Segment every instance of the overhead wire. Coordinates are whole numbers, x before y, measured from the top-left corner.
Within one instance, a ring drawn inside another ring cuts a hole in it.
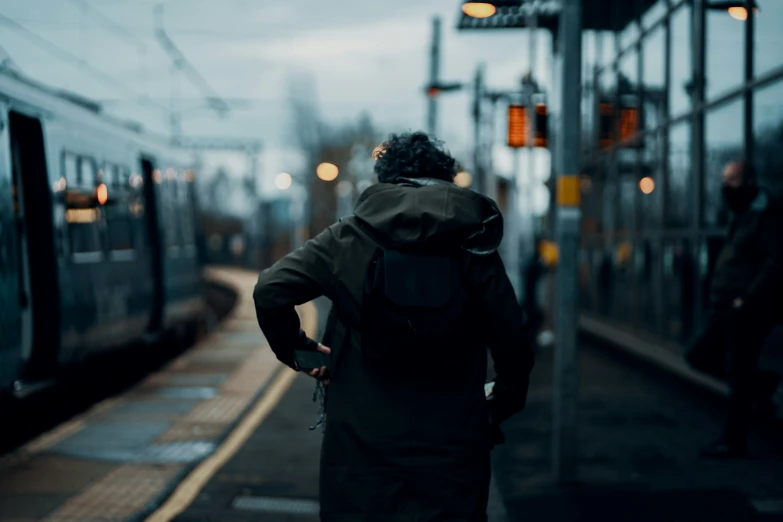
[[[49,41],[10,18],[0,13],[0,23],[15,30],[37,46],[51,55],[59,59],[85,71],[105,83],[122,90],[135,98],[138,103],[142,105],[162,110],[169,114],[169,109],[128,87],[125,82],[121,81],[102,70],[96,67],[91,65],[85,60],[75,55],[69,51]]]

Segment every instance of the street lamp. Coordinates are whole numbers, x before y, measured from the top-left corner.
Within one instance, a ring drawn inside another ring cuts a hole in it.
[[[478,2],[470,0],[466,0],[462,7],[462,10],[464,14],[472,18],[476,18],[481,19],[488,18],[497,13],[497,9],[494,3],[486,2]]]
[[[322,163],[316,168],[316,173],[319,179],[329,182],[335,180],[339,174],[339,170],[337,166],[333,164],[329,163]]]
[[[741,0],[734,0],[732,1],[720,1],[708,3],[706,8],[716,10],[725,10],[733,18],[740,21],[745,21],[748,17],[747,7],[748,3]],[[759,10],[755,1],[749,2],[752,7],[754,14],[758,14]]]
[[[278,189],[283,191],[287,190],[291,187],[293,183],[293,179],[291,175],[287,173],[281,173],[276,176],[275,180],[275,184]]]

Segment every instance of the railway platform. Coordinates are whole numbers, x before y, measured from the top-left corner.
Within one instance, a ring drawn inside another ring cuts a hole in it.
[[[234,286],[240,295],[234,312],[206,340],[123,395],[107,401],[4,458],[0,464],[0,521],[17,522],[175,521],[180,522],[305,522],[318,520],[318,465],[321,433],[307,429],[316,419],[312,379],[283,368],[266,347],[256,324],[250,296],[256,274],[219,269],[210,275]],[[555,484],[551,474],[551,352],[543,351],[538,357],[526,410],[503,425],[507,441],[493,452],[493,478],[489,509],[489,522],[546,521],[722,522],[783,520],[783,430],[775,423],[760,420],[754,428],[748,460],[701,461],[698,449],[720,431],[725,399],[651,365],[586,340],[580,345],[581,395],[579,426],[579,481],[565,486]],[[303,324],[310,335],[320,335],[329,302],[319,300],[300,309]]]

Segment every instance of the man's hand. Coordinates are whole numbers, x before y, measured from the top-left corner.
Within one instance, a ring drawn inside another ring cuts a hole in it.
[[[733,307],[736,311],[736,309],[740,309],[743,307],[744,303],[743,299],[739,297],[737,297],[733,302]]]
[[[327,371],[327,367],[322,367],[319,369],[315,369],[307,374],[319,380],[323,380],[324,384],[329,384],[330,380],[328,379],[323,379],[323,377]],[[318,351],[327,355],[330,355],[331,349],[319,343],[317,349]]]

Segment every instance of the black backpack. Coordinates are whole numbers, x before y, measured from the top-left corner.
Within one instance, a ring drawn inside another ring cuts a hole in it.
[[[462,279],[457,249],[436,251],[419,249],[398,250],[386,248],[376,241],[379,246],[366,271],[361,312],[361,342],[363,355],[373,364],[378,364],[392,371],[408,374],[426,372],[452,367],[461,361],[457,347],[471,344],[472,334],[469,300]]]

